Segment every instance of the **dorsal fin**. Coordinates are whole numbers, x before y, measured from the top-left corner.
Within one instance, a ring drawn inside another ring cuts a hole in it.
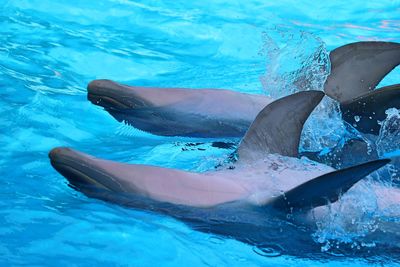
[[[327,95],[337,100],[341,103],[346,101],[350,101],[374,89],[385,76],[400,63],[400,44],[391,42],[358,42],[339,47],[333,50],[330,54],[331,68],[331,72],[326,81],[324,86],[324,90]]]
[[[320,91],[302,91],[279,99],[266,106],[257,116],[246,133],[240,144],[237,152],[240,161],[248,161],[258,159],[264,155],[268,154],[275,153],[285,156],[298,157],[298,149],[301,133],[305,122],[313,110],[323,98],[324,93]]]
[[[306,211],[312,208],[325,205],[329,202],[335,202],[338,200],[340,195],[346,192],[356,183],[374,171],[382,167],[391,161],[388,159],[382,159],[369,162],[344,169],[328,173],[313,179],[296,187],[280,196],[275,201],[268,203],[278,210],[287,212],[300,211]]]

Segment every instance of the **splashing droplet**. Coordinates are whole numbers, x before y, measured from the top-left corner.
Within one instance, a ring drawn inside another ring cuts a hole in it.
[[[266,257],[277,257],[281,256],[284,250],[281,246],[274,244],[263,244],[261,245],[255,246],[253,247],[253,251],[259,255]]]

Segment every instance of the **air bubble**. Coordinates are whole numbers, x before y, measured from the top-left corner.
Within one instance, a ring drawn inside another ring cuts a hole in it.
[[[276,244],[264,244],[262,245],[261,245],[253,247],[253,251],[259,255],[266,257],[277,257],[281,256],[284,250],[282,247]]]

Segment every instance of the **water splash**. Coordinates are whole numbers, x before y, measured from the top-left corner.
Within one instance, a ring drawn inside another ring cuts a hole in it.
[[[325,82],[330,72],[330,66],[329,55],[322,40],[310,33],[277,27],[277,28],[263,33],[264,45],[260,53],[266,57],[266,70],[264,75],[260,77],[264,91],[273,98],[278,98],[301,91],[310,90],[322,90]],[[347,130],[341,118],[341,114],[339,106],[337,102],[327,97],[326,96],[304,126],[300,149],[302,151],[320,151],[334,148],[346,134]]]
[[[391,157],[400,156],[400,110],[395,108],[391,108],[385,112],[387,116],[385,120],[381,122],[381,129],[378,138],[376,142],[378,154],[381,157]]]
[[[376,147],[379,157],[384,158],[392,158],[392,163],[387,169],[391,178],[391,182],[398,184],[400,183],[400,174],[398,170],[400,165],[400,110],[395,108],[391,108],[385,112],[387,116],[385,120],[381,122],[381,127],[379,135],[376,141]]]
[[[264,91],[273,98],[279,98],[299,91],[310,90],[322,90],[326,79],[330,72],[330,63],[328,54],[325,45],[322,40],[310,33],[302,31],[294,31],[279,27],[263,33],[264,45],[260,52],[261,55],[265,55],[266,59],[266,72],[260,78]]]
[[[372,234],[378,229],[377,220],[380,214],[377,202],[377,197],[371,187],[370,182],[354,187],[342,196],[340,201],[329,205],[328,210],[325,215],[316,222],[317,229],[313,236],[315,241],[321,244],[321,250],[325,252],[334,252],[338,250],[342,247],[349,247],[359,250],[363,248],[368,248],[376,245],[374,240],[369,240],[367,237]],[[362,193],[364,197],[359,197]]]
[[[347,128],[341,117],[341,113],[338,102],[326,96],[317,107],[304,125],[300,146],[300,151],[327,151],[332,149],[337,146],[344,136],[345,136],[349,133]]]

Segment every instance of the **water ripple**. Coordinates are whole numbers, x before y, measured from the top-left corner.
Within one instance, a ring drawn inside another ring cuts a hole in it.
[[[131,84],[159,86],[224,88],[253,93],[266,93],[260,79],[266,72],[266,55],[259,50],[267,49],[263,33],[288,35],[300,32],[319,38],[328,50],[347,43],[362,40],[387,40],[399,42],[399,22],[400,2],[396,0],[375,2],[355,1],[346,3],[305,1],[301,3],[290,0],[268,2],[257,0],[243,2],[229,1],[189,2],[181,0],[171,2],[119,0],[79,1],[22,0],[18,1],[2,1],[0,21],[0,79],[2,86],[0,93],[0,145],[3,149],[0,159],[0,177],[2,184],[0,191],[0,265],[6,266],[27,264],[45,266],[64,265],[111,266],[152,266],[164,261],[165,265],[208,265],[212,266],[245,264],[249,266],[274,265],[318,265],[322,262],[296,259],[284,256],[269,258],[263,256],[280,256],[280,249],[274,244],[253,253],[252,248],[235,240],[225,239],[221,241],[191,229],[179,222],[157,215],[126,209],[86,197],[68,187],[67,183],[48,165],[47,152],[54,146],[70,146],[101,157],[128,162],[155,164],[191,170],[202,171],[220,163],[230,151],[213,148],[209,143],[200,145],[203,150],[184,150],[186,140],[156,137],[122,126],[99,108],[92,105],[86,100],[86,85],[91,79],[108,78]],[[382,84],[399,83],[399,70],[395,70]],[[279,48],[291,38],[273,39]],[[290,57],[282,59],[280,66],[290,63]],[[348,264],[365,264],[354,261]]]

